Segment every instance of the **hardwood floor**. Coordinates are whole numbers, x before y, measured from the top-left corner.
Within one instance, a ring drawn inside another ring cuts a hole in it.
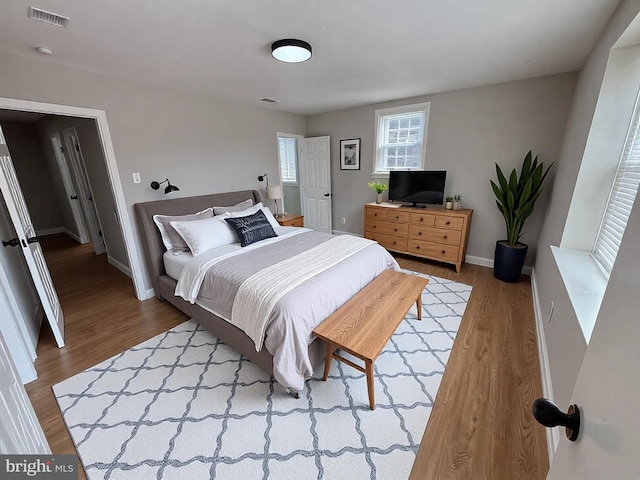
[[[548,462],[545,432],[531,417],[531,405],[534,399],[542,396],[530,283],[524,275],[517,284],[506,284],[493,279],[492,269],[466,264],[459,275],[450,266],[398,256],[401,267],[469,284],[474,288],[446,369],[410,479],[539,480],[546,478]],[[142,302],[136,300],[130,279],[107,263],[105,256],[94,256],[91,246],[80,246],[63,234],[43,238],[42,244],[65,315],[67,347],[58,349],[47,325],[43,325],[36,363],[39,379],[25,386],[54,453],[76,453],[51,390],[51,386],[184,321],[187,317],[167,303],[152,299]]]

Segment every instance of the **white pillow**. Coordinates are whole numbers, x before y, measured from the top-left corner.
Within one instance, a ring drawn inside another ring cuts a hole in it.
[[[170,222],[171,226],[180,234],[191,251],[192,255],[196,256],[211,249],[230,244],[237,243],[238,240],[234,232],[224,219],[230,217],[229,212],[206,219],[193,221],[174,221]]]
[[[202,211],[192,214],[179,216],[173,215],[154,215],[153,219],[161,234],[162,240],[164,245],[167,250],[175,255],[189,251],[189,248],[182,238],[169,223],[172,221],[178,221],[182,222],[191,221],[195,221],[213,217],[213,208],[208,208]]]
[[[215,206],[213,207],[214,215],[219,215],[224,213],[228,213],[241,211],[247,209],[253,205],[253,199],[248,199],[244,201],[232,206],[220,206],[222,207]]]
[[[262,210],[265,216],[273,228],[277,228],[281,226],[277,221],[269,209],[263,206],[264,205],[260,202],[255,205],[245,210],[237,212],[233,212],[230,214],[232,218],[236,218],[248,216],[253,214],[260,210]]]

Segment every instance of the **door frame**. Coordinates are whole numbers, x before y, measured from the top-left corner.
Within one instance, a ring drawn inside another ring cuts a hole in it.
[[[145,289],[143,274],[144,270],[141,257],[136,244],[121,182],[105,110],[63,105],[0,97],[0,109],[4,109],[92,119],[96,122],[96,126],[103,150],[108,177],[115,203],[118,221],[124,241],[125,248],[129,262],[134,289],[139,300],[143,300],[153,297],[153,289]]]
[[[84,216],[86,230],[87,228],[89,238],[93,245],[95,254],[98,255],[109,251],[101,233],[102,227],[96,208],[93,191],[86,169],[84,157],[81,149],[78,135],[75,127],[69,127],[62,130],[62,134],[68,153],[68,158],[71,163],[71,165],[80,197],[80,206]],[[72,137],[75,143],[70,142]]]

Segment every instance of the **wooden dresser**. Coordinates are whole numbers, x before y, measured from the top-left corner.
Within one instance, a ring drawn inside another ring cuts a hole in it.
[[[452,264],[456,266],[456,272],[460,272],[461,266],[465,258],[469,231],[473,210],[469,209],[463,209],[456,211],[448,210],[438,207],[423,208],[405,207],[389,203],[370,203],[365,205],[365,237],[376,241],[390,251],[402,253]]]
[[[280,214],[275,216],[276,221],[282,226],[286,226],[303,227],[304,225],[304,216],[300,214],[292,214],[286,213],[284,214]]]

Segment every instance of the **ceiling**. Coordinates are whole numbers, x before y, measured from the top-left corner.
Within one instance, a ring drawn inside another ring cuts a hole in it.
[[[407,97],[578,70],[595,43],[619,0],[211,0],[36,0],[3,1],[0,19],[0,51],[140,82],[305,115]],[[270,57],[270,43],[281,38],[298,38],[313,44],[313,59],[301,64],[283,64]],[[71,18],[66,29],[27,18],[29,4]],[[38,45],[52,48],[54,55],[47,56],[34,51]],[[263,97],[277,98],[281,103],[266,105],[258,100]]]

